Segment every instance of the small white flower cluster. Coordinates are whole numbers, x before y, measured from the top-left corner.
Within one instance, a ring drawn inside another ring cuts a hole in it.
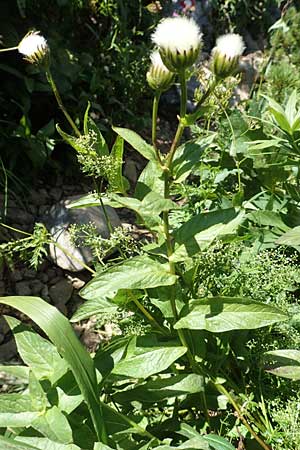
[[[18,51],[25,56],[24,60],[25,59],[30,62],[33,63],[41,62],[49,53],[49,47],[47,42],[45,38],[39,34],[41,33],[37,31],[31,31],[22,39],[18,46]]]

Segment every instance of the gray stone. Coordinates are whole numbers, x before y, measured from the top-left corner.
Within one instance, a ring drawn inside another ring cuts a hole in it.
[[[109,238],[109,231],[106,222],[104,213],[101,207],[94,207],[75,209],[68,209],[67,207],[73,201],[80,197],[76,196],[62,201],[52,207],[47,217],[44,217],[44,223],[51,234],[54,240],[60,248],[51,243],[49,247],[51,258],[56,265],[65,270],[76,272],[83,270],[84,268],[83,264],[89,265],[93,259],[92,253],[90,249],[85,247],[75,247],[71,240],[68,228],[71,224],[80,224],[78,225],[93,223],[96,227],[99,234],[104,238]],[[106,206],[105,209],[113,228],[121,225],[120,219],[113,208]]]
[[[25,269],[23,273],[23,277],[26,279],[35,279],[36,275],[36,271],[33,269],[25,268]]]
[[[4,296],[5,294],[6,289],[5,287],[5,283],[4,281],[0,281],[0,296]]]
[[[5,317],[0,317],[0,333],[4,335],[5,336],[10,330],[10,328],[7,322],[4,318]]]
[[[28,212],[19,208],[8,208],[7,210],[7,214],[8,218],[14,221],[18,225],[31,225],[34,221],[34,216]]]
[[[4,362],[6,363],[10,360],[17,355],[17,350],[16,346],[15,341],[16,340],[12,339],[7,342],[3,344],[0,345],[0,362]]]
[[[44,287],[44,285],[40,280],[36,279],[32,281],[31,281],[30,285],[32,294],[35,295],[39,295],[42,290]]]
[[[29,282],[25,281],[21,281],[17,283],[16,282],[15,288],[17,296],[18,295],[23,296],[27,296],[31,295],[31,289],[29,285]]]
[[[63,192],[63,190],[62,189],[58,187],[55,187],[50,190],[50,197],[54,199],[55,201],[59,201],[61,199]]]
[[[51,286],[49,290],[49,295],[53,303],[58,307],[62,305],[65,305],[71,297],[73,291],[73,287],[71,282],[70,282],[66,279],[60,279],[57,283]]]
[[[49,291],[48,286],[45,285],[41,291],[40,294],[41,297],[46,300],[49,300]]]

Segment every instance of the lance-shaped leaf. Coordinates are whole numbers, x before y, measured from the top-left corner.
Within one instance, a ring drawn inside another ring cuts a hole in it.
[[[156,373],[158,373],[166,369],[179,358],[185,354],[187,350],[186,347],[168,347],[154,347],[136,348],[136,352],[127,356],[116,364],[112,372],[115,374],[144,379]]]
[[[238,297],[213,297],[209,298],[190,301],[190,304],[183,308],[181,317],[173,328],[179,329],[184,328],[188,329],[205,330],[215,333],[226,332],[226,331],[248,329],[255,329],[271,325],[277,322],[284,321],[288,319],[287,315],[277,308],[273,306],[257,302],[250,299]]]
[[[145,158],[149,160],[153,160],[153,161],[157,159],[154,147],[150,145],[142,138],[135,132],[129,129],[117,127],[113,127],[113,130],[127,142]]]
[[[80,342],[74,332],[67,318],[60,313],[56,308],[50,305],[38,297],[22,296],[11,296],[7,297],[0,297],[0,303],[10,306],[17,309],[30,317],[45,333],[56,346],[58,351],[67,362],[71,369],[86,402],[99,440],[106,442],[106,431],[105,431],[101,405],[99,400],[96,374],[92,359]]]
[[[295,381],[300,380],[300,350],[295,350],[284,349],[280,350],[271,351],[264,353],[263,358],[263,362],[264,370],[278,376],[291,379]]]
[[[0,401],[0,419],[1,427],[25,427],[30,426],[33,421],[39,417],[43,410],[43,408],[35,402],[34,402],[29,394],[1,394]]]
[[[124,289],[145,289],[160,286],[167,286],[175,284],[177,277],[169,272],[168,265],[160,263],[144,255],[132,258],[119,265],[112,267],[107,270],[96,275],[81,291],[81,296],[88,301],[75,314],[72,318],[72,321],[77,321],[99,312],[102,308],[104,302],[109,303],[107,299],[113,299],[119,290]]]

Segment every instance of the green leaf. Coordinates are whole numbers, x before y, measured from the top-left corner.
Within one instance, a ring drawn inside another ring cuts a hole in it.
[[[294,247],[298,247],[300,244],[300,226],[297,226],[288,231],[277,239],[275,244],[291,246]]]
[[[29,393],[32,400],[32,403],[34,407],[42,411],[46,410],[46,409],[48,402],[47,397],[40,383],[37,379],[32,371],[30,371],[29,378]]]
[[[13,366],[5,365],[0,365],[0,381],[2,377],[1,375],[2,373],[8,375],[8,376],[13,378],[19,380],[19,382],[28,383],[29,373],[29,368],[24,366],[20,366],[12,365]]]
[[[281,106],[281,105],[269,97],[263,95],[268,101],[269,105],[269,109],[275,120],[280,128],[285,131],[289,134],[291,134],[291,124],[290,124],[285,112]]]
[[[167,378],[157,378],[159,379],[149,381],[143,384],[131,389],[118,392],[113,396],[114,400],[118,403],[127,403],[131,401],[138,401],[144,403],[154,403],[181,396],[202,392],[204,389],[204,382],[202,376],[195,374],[185,374],[181,375],[170,376]]]
[[[33,446],[28,448],[33,448],[43,450],[81,450],[77,445],[73,444],[64,444],[55,442],[50,440],[46,438],[33,437],[17,436],[14,441],[21,445],[26,445]],[[24,450],[27,448],[28,447],[24,447]]]
[[[161,223],[161,220],[159,216],[163,211],[168,211],[172,209],[176,209],[177,205],[170,199],[166,199],[159,194],[155,192],[149,192],[141,201],[135,198],[127,197],[121,197],[113,194],[112,197],[113,201],[118,202],[120,207],[127,208],[135,211],[142,220],[146,226],[151,227]]]
[[[167,286],[175,284],[177,276],[170,274],[168,266],[160,263],[146,256],[138,256],[127,260],[121,264],[112,267],[107,270],[96,275],[81,291],[82,298],[89,301],[80,308],[78,312],[72,317],[72,321],[81,320],[93,314],[97,314],[103,307],[103,302],[107,302],[107,299],[113,299],[120,289],[145,289],[160,286]]]
[[[41,379],[45,378],[50,380],[51,383],[55,383],[66,372],[68,367],[63,359],[61,358],[54,345],[36,333],[29,327],[23,324],[15,318],[6,316],[6,319],[14,335],[18,351],[25,364],[29,366],[37,378]]]
[[[0,421],[1,427],[25,427],[30,426],[35,419],[40,415],[43,410],[39,407],[34,402],[29,394],[0,394]]]
[[[112,448],[106,445],[99,442],[98,442],[94,444],[93,450],[113,450]]]
[[[209,446],[210,449],[217,450],[235,450],[235,447],[224,438],[220,436],[212,434],[208,434],[210,435],[205,435],[204,434],[203,439],[208,442]]]
[[[89,131],[88,128],[89,111],[91,106],[91,103],[88,101],[86,110],[84,116],[83,126],[84,130],[84,134],[87,135]]]
[[[195,141],[185,143],[176,149],[171,169],[174,179],[175,183],[180,183],[184,181],[188,176],[191,172],[193,168],[196,164],[199,164],[204,151],[211,145],[215,137],[214,134],[207,137],[199,139]]]
[[[258,210],[247,214],[247,218],[260,226],[269,226],[276,227],[284,231],[289,230],[289,228],[283,221],[280,214],[276,212],[272,211],[262,211]]]
[[[105,140],[101,132],[95,122],[94,122],[92,118],[88,117],[87,122],[87,127],[88,133],[84,133],[86,134],[90,134],[94,136],[95,136],[95,142],[94,140],[93,148],[99,156],[108,156],[109,154],[109,150]]]
[[[133,131],[125,128],[113,127],[111,128],[127,142],[145,158],[149,160],[155,161],[157,159],[154,147],[150,145],[136,133]]]
[[[291,123],[291,126],[294,122],[297,111],[296,112],[297,96],[297,90],[295,89],[291,94],[287,102],[285,109],[285,114],[290,125]]]
[[[242,210],[240,213],[236,212],[234,208],[220,210],[206,213],[202,213],[193,217],[180,227],[175,233],[175,243],[176,241],[175,251],[173,255],[173,261],[179,261],[183,260],[188,256],[192,256],[201,250],[206,248],[216,239],[224,238],[229,236],[235,234],[238,228],[245,221],[245,214]]]
[[[161,166],[158,161],[149,161],[140,175],[137,182],[135,190],[135,197],[141,201],[147,194],[151,192],[155,192],[163,196],[164,194],[164,175]]]
[[[40,416],[32,423],[32,427],[43,435],[47,438],[55,442],[66,444],[72,443],[73,439],[72,430],[67,419],[63,413],[59,410],[57,406],[53,406],[51,409],[47,410],[44,414]]]
[[[23,443],[17,441],[13,439],[7,438],[3,436],[0,436],[0,450],[39,450],[39,448],[35,446],[33,446]]]
[[[116,364],[112,372],[114,374],[127,376],[135,378],[140,378],[144,379],[156,373],[158,373],[166,369],[179,358],[185,354],[187,350],[186,347],[143,347],[145,348],[137,347],[134,354],[127,356]]]
[[[277,308],[273,306],[257,302],[250,299],[238,297],[214,297],[191,301],[182,311],[181,317],[174,327],[175,329],[188,328],[186,329],[206,330],[215,333],[219,333],[233,330],[254,329],[271,325],[278,322],[288,320],[287,315]]]
[[[112,186],[111,186],[114,192],[119,192],[125,195],[127,190],[129,189],[129,185],[127,180],[123,177],[122,172],[123,157],[124,145],[124,140],[118,135],[116,140],[111,151],[111,155],[116,162],[116,172],[114,173]]]
[[[64,140],[66,142],[73,148],[78,152],[85,152],[85,147],[80,141],[78,138],[68,134],[61,129],[57,123],[56,128],[58,132]]]
[[[294,381],[300,381],[300,350],[292,350],[284,349],[280,350],[266,352],[263,356],[263,360],[264,370],[278,376],[291,379]]]
[[[101,441],[105,439],[105,433],[101,406],[98,395],[98,390],[95,369],[91,358],[78,339],[67,318],[62,315],[58,310],[41,299],[36,297],[16,296],[0,297],[0,303],[10,306],[17,309],[30,317],[46,334],[55,345],[62,357],[66,360],[70,367],[86,402],[89,409],[96,432]]]

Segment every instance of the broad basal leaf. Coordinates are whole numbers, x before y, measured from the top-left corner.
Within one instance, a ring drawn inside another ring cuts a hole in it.
[[[297,226],[288,231],[277,239],[276,243],[280,245],[285,245],[294,247],[298,247],[300,244],[300,226]]]
[[[0,399],[0,421],[1,427],[25,427],[30,426],[33,421],[43,412],[43,409],[34,402],[29,394],[1,394]]]
[[[264,369],[272,374],[297,381],[300,380],[300,350],[292,350],[284,349],[282,350],[271,351],[264,353],[263,357],[263,361]]]
[[[52,408],[48,409],[45,413],[41,415],[32,423],[32,427],[44,436],[52,441],[61,443],[66,444],[72,443],[73,439],[72,430],[65,415],[59,410],[57,406],[53,406]]]
[[[253,301],[251,299],[236,297],[214,297],[191,301],[187,307],[184,307],[179,321],[175,324],[174,328],[178,329],[185,328],[190,329],[205,330],[216,333],[224,332],[232,330],[253,329],[271,325],[277,322],[283,321],[288,319],[287,315],[277,308],[269,305]]]
[[[36,297],[16,296],[9,297],[0,297],[0,303],[5,304],[17,309],[30,317],[47,334],[50,339],[56,346],[62,357],[66,360],[72,371],[85,400],[89,409],[94,426],[99,439],[105,442],[106,438],[106,434],[104,422],[102,416],[102,411],[98,393],[98,389],[95,369],[91,357],[82,345],[75,334],[67,318],[61,314],[58,310],[41,299]]]
[[[202,376],[195,374],[186,374],[182,375],[169,376],[168,378],[162,377],[155,380],[151,380],[136,387],[135,388],[118,392],[113,396],[114,400],[118,403],[127,403],[131,401],[138,401],[144,403],[154,403],[175,397],[192,394],[203,391],[204,389],[204,382]]]
[[[131,354],[123,359],[115,365],[112,373],[131,377],[144,379],[156,373],[158,373],[166,369],[179,358],[185,354],[187,350],[186,347],[145,347],[145,348],[136,348],[136,354]]]
[[[36,333],[29,327],[23,324],[18,320],[12,317],[5,317],[8,323],[13,332],[19,353],[24,363],[30,367],[38,379],[42,379],[44,378],[48,379],[53,383],[61,377],[67,371],[68,367],[65,361],[61,358],[54,345]]]
[[[81,292],[81,296],[85,299],[89,301],[80,308],[78,312],[73,316],[72,321],[81,320],[99,312],[102,308],[102,304],[115,296],[120,289],[145,289],[154,287],[171,285],[176,282],[177,277],[168,271],[168,265],[162,264],[146,256],[137,256],[126,261],[122,264],[113,267],[96,275],[84,288]]]

